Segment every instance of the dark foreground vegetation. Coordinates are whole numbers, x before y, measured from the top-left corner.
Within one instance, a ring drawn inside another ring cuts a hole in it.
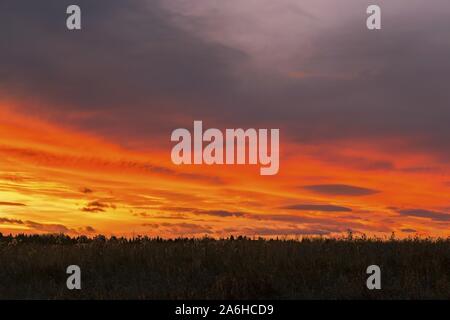
[[[334,239],[272,240],[237,238],[219,240],[207,239],[183,239],[167,240],[139,237],[131,240],[98,236],[93,239],[84,237],[72,238],[62,235],[21,236],[0,236],[0,299],[323,299],[450,299],[450,240],[413,239],[403,240],[386,240],[358,238]],[[372,264],[380,265],[382,272],[382,290],[369,291],[366,287],[366,267]],[[66,267],[73,264],[80,265],[82,272],[82,289],[70,291],[66,287]]]

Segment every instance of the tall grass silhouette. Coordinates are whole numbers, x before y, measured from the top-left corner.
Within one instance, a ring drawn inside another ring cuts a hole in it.
[[[198,239],[168,239],[140,237],[132,239],[99,236],[88,238],[83,236],[73,238],[63,235],[28,235],[6,236],[0,235],[0,299],[7,299],[414,299],[450,299],[450,239],[411,238],[400,240],[393,238],[385,239],[356,238],[350,235],[344,239],[306,238],[298,240],[266,240],[261,238],[251,239],[244,237],[221,239],[202,238]],[[82,289],[70,291],[66,287],[66,267],[73,264],[80,265],[82,272]],[[366,286],[366,268],[372,264],[379,265],[382,271],[382,290],[368,290]]]

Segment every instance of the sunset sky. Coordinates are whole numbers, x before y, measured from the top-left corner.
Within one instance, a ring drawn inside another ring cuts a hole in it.
[[[170,237],[185,236],[339,236],[349,231],[380,236],[450,236],[450,37],[450,1],[375,1],[382,10],[382,30],[369,32],[366,27],[366,7],[374,1],[356,0],[229,0],[223,1],[201,0],[78,0],[0,1],[0,233],[54,233],[127,236],[142,235]],[[260,176],[259,165],[174,165],[171,161],[171,132],[178,128],[193,129],[193,120],[202,120],[204,128],[280,128],[280,170],[276,176]],[[82,9],[82,31],[69,31],[66,27],[66,7],[77,3]]]

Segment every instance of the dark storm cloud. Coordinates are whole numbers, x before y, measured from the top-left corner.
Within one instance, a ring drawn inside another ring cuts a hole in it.
[[[444,8],[449,8],[448,2],[439,0],[437,6],[420,5],[426,10],[418,17],[413,10],[393,10],[388,1],[383,1],[383,29],[374,33],[365,29],[363,15],[355,14],[338,22],[333,28],[320,29],[324,17],[316,16],[316,24],[308,25],[310,36],[307,59],[302,56],[303,47],[289,62],[289,68],[303,76],[297,77],[273,69],[261,70],[253,67],[251,55],[236,46],[201,37],[193,30],[183,29],[174,23],[174,14],[164,9],[159,1],[119,0],[76,1],[82,7],[83,31],[69,32],[65,27],[65,8],[73,2],[61,0],[27,1],[17,0],[0,2],[0,34],[3,45],[0,51],[0,97],[7,96],[25,100],[28,113],[38,104],[50,104],[53,111],[60,112],[60,119],[109,136],[150,136],[156,132],[166,136],[181,120],[188,126],[193,118],[211,119],[211,126],[224,125],[228,127],[269,125],[283,129],[287,136],[306,142],[357,137],[389,137],[393,135],[415,137],[413,141],[396,148],[420,147],[449,156],[448,147],[450,109],[448,105],[450,92],[447,88],[447,80],[450,69],[450,42],[448,36],[450,21]],[[71,112],[101,112],[96,116],[81,119],[63,118]],[[365,6],[351,0],[346,8],[357,12]],[[197,21],[191,23],[208,30],[208,19]],[[390,163],[376,163],[374,168],[389,168]],[[273,48],[280,52],[285,48]],[[302,12],[309,12],[306,6]]]
[[[6,43],[0,54],[2,65],[2,84],[16,91],[29,89],[30,93],[47,98],[53,98],[67,106],[74,104],[78,107],[90,108],[119,106],[147,102],[147,98],[167,97],[173,95],[179,95],[184,99],[203,91],[203,97],[218,94],[222,86],[227,84],[231,81],[227,74],[230,60],[239,58],[238,52],[231,49],[211,45],[171,25],[168,14],[160,8],[159,1],[150,2],[134,0],[129,1],[111,0],[90,1],[84,0],[76,1],[82,9],[82,31],[69,32],[65,27],[66,7],[73,2],[60,0],[30,1],[18,0],[0,4],[0,15],[2,26],[2,37]]]
[[[414,21],[406,15],[389,16],[389,10],[385,7],[383,20],[385,25],[381,32],[368,32],[357,18],[344,23],[332,32],[324,33],[314,39],[315,54],[311,56],[307,63],[298,67],[311,71],[312,76],[304,79],[287,89],[285,105],[296,106],[291,103],[298,100],[296,111],[286,107],[286,113],[279,116],[287,117],[290,112],[293,119],[301,119],[296,125],[292,124],[288,129],[300,140],[324,140],[351,137],[388,137],[393,135],[414,138],[414,142],[405,143],[404,148],[419,147],[441,153],[448,156],[448,146],[450,110],[448,104],[450,93],[445,87],[450,69],[450,43],[446,34],[450,27],[448,14],[424,11],[420,19]],[[297,86],[297,94],[292,90]]]
[[[162,109],[171,116],[170,110],[189,112],[190,106],[201,107],[207,102],[227,95],[222,89],[233,87],[232,64],[245,56],[237,50],[211,44],[172,25],[169,14],[161,8],[159,1],[121,0],[77,1],[82,11],[82,31],[67,31],[65,24],[67,6],[73,2],[57,0],[31,1],[18,0],[0,3],[0,34],[4,45],[0,51],[0,97],[7,95],[25,99],[27,111],[31,112],[37,104],[49,105],[54,111],[63,113],[76,112],[101,112],[97,117],[82,120],[83,127],[109,134],[121,133],[123,129],[132,134],[141,135],[155,130],[152,126],[163,126],[157,115]]]
[[[283,209],[295,210],[304,211],[310,211],[331,212],[350,212],[353,210],[350,208],[345,207],[341,206],[331,205],[324,204],[326,205],[308,204],[295,204],[297,205],[292,205],[283,207]]]
[[[356,186],[341,184],[322,184],[318,185],[313,185],[303,186],[303,189],[317,193],[327,195],[355,196],[362,196],[375,194],[379,192],[379,191],[367,188]]]
[[[319,32],[311,39],[311,54],[307,60],[299,58],[291,63],[291,69],[305,72],[305,77],[287,79],[275,76],[261,77],[247,93],[255,89],[250,105],[258,119],[277,123],[299,141],[328,141],[343,138],[372,138],[397,136],[415,138],[395,147],[408,149],[418,147],[449,155],[448,148],[450,109],[447,105],[450,95],[445,85],[450,69],[450,43],[446,34],[450,27],[450,20],[447,13],[432,10],[425,3],[421,5],[419,19],[413,10],[394,11],[385,0],[383,4],[383,29],[379,32],[371,32],[366,29],[360,15],[355,14],[349,19],[343,19],[334,30]],[[346,10],[357,12],[365,6],[357,7],[346,3]],[[439,1],[440,5],[449,8],[449,2]]]
[[[430,219],[436,221],[443,221],[445,222],[450,221],[450,214],[441,212],[434,211],[423,209],[405,209],[403,210],[399,210],[397,211],[400,215],[407,216],[417,217]]]

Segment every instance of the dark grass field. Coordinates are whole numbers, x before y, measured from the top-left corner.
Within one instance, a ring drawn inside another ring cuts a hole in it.
[[[405,240],[353,239],[305,239],[298,241],[237,238],[219,240],[207,239],[183,239],[169,240],[142,238],[130,240],[113,238],[107,239],[101,235],[92,240],[85,237],[71,238],[62,235],[46,236],[28,236],[20,235],[15,237],[0,236],[0,299],[446,299],[450,298],[450,240],[411,239]],[[80,265],[82,272],[82,289],[70,291],[66,287],[66,267],[73,264]],[[366,286],[366,267],[372,264],[380,265],[382,273],[382,289],[370,291]]]

